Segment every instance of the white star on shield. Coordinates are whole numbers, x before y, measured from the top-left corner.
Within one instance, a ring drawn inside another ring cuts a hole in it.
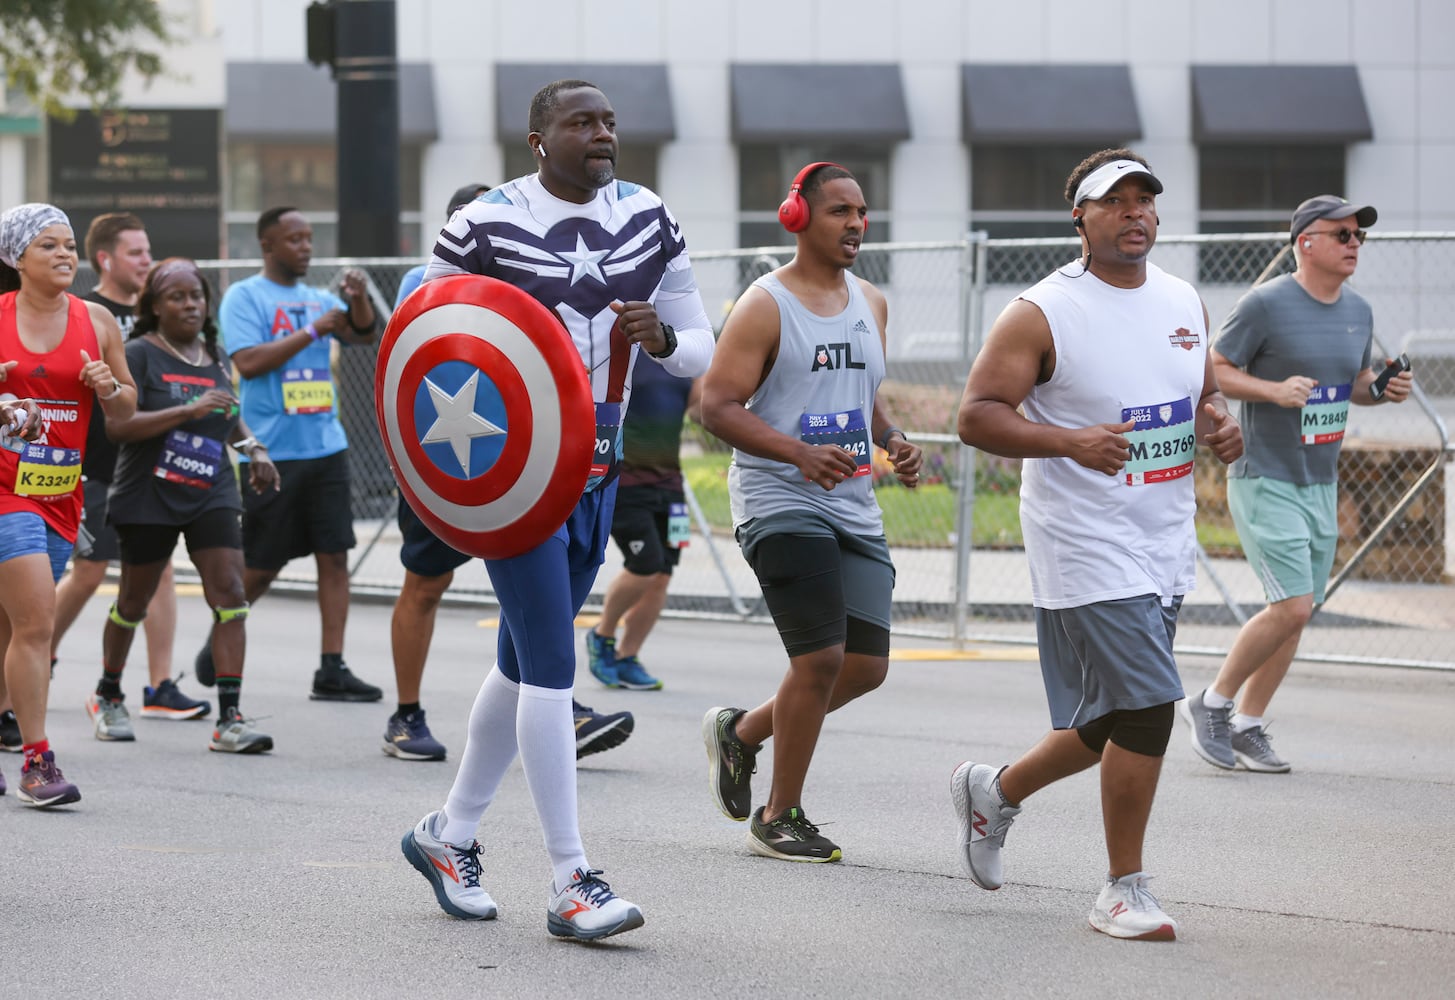
[[[437,413],[436,419],[421,440],[422,444],[449,442],[461,467],[468,477],[470,470],[469,460],[471,441],[478,437],[504,434],[505,430],[482,417],[474,411],[479,375],[476,370],[455,395],[451,396],[428,379],[423,379]]]
[[[564,251],[558,255],[572,264],[571,284],[576,284],[584,275],[593,277],[599,282],[605,284],[604,275],[599,263],[604,258],[609,255],[611,249],[596,251],[587,247],[581,234],[578,232],[575,252]]]

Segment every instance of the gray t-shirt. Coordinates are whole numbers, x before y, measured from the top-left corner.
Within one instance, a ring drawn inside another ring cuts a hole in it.
[[[1369,367],[1372,345],[1372,311],[1367,301],[1346,284],[1337,302],[1326,304],[1312,297],[1291,275],[1283,275],[1245,293],[1225,319],[1211,346],[1224,357],[1256,378],[1278,382],[1297,375],[1312,378],[1319,384],[1303,409],[1262,402],[1239,402],[1246,453],[1229,468],[1229,476],[1244,478],[1265,477],[1300,485],[1337,482],[1337,460],[1347,419],[1350,390],[1358,375]]]

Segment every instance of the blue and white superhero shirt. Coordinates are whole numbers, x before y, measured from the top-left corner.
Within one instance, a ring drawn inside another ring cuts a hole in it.
[[[481,274],[519,286],[562,319],[587,369],[597,407],[598,437],[607,434],[615,421],[615,459],[606,466],[594,465],[587,491],[612,480],[619,466],[621,451],[620,425],[630,397],[630,372],[639,352],[614,330],[617,317],[609,306],[616,301],[652,301],[662,322],[674,327],[679,345],[670,357],[655,362],[674,375],[693,378],[706,372],[714,341],[679,226],[658,195],[644,187],[618,179],[600,190],[594,200],[582,205],[556,198],[532,173],[494,189],[457,211],[441,232],[425,272],[424,281],[455,274]]]

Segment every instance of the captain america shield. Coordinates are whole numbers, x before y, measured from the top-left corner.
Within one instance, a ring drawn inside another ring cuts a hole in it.
[[[389,460],[400,488],[412,508],[437,536],[463,553],[490,559],[505,559],[529,550],[550,537],[567,519],[583,493],[595,445],[594,405],[583,361],[559,319],[536,300],[515,286],[485,276],[457,275],[426,282],[391,317],[380,344],[375,383],[376,414]]]

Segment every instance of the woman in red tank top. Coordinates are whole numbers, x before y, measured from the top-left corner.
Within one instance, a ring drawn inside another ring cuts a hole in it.
[[[23,429],[0,435],[0,640],[4,645],[4,669],[0,673],[0,708],[12,701],[21,733],[24,759],[17,797],[26,804],[43,807],[79,801],[80,791],[62,775],[45,734],[50,645],[54,621],[54,585],[74,544],[82,501],[80,470],[91,406],[99,404],[108,416],[124,419],[135,411],[136,396],[116,321],[107,309],[69,295],[78,263],[75,238],[66,215],[52,205],[26,203],[0,214],[0,418],[9,426],[24,407]]]

